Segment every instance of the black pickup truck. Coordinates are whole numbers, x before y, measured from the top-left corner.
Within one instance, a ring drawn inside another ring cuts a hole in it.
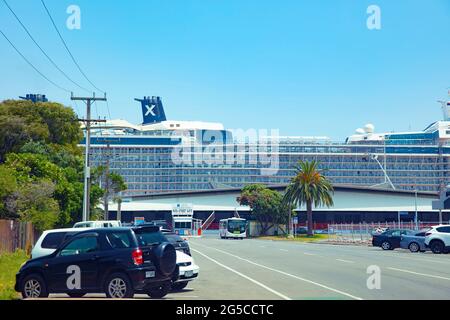
[[[76,233],[59,246],[57,250],[50,255],[30,260],[24,264],[16,275],[15,290],[22,293],[23,298],[47,297],[51,293],[65,293],[72,297],[81,297],[88,293],[104,293],[111,298],[131,298],[136,293],[145,293],[154,298],[161,298],[169,292],[171,287],[171,279],[176,271],[176,252],[174,246],[168,242],[158,227],[147,226],[143,227],[102,228],[90,229]]]

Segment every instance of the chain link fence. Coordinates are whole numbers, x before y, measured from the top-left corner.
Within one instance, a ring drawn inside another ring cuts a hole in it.
[[[417,229],[414,221],[410,221],[408,222],[389,222],[367,223],[334,224],[329,224],[327,232],[328,234],[328,241],[338,243],[350,243],[371,244],[373,233],[380,233],[387,229],[409,229],[413,230],[418,229],[418,230],[435,225],[439,225],[439,222],[418,222]]]
[[[0,220],[0,253],[7,252],[13,252],[19,249],[23,249],[29,254],[34,244],[37,240],[39,236],[39,234],[30,222],[22,222],[14,220]]]

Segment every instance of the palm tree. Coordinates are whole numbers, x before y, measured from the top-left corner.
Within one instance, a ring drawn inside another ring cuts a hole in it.
[[[313,161],[309,162],[305,161],[299,161],[295,167],[296,173],[287,188],[283,199],[284,203],[292,205],[296,207],[306,203],[308,236],[313,236],[312,205],[316,207],[325,205],[325,206],[329,207],[333,205],[333,201],[332,197],[334,190],[330,181],[322,174],[322,170],[318,170],[318,161]]]

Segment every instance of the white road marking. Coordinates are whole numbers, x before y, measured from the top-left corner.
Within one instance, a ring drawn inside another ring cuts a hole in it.
[[[223,264],[195,249],[191,248],[193,251],[201,255],[209,260],[226,269],[250,281],[263,288],[276,295],[285,300],[292,300],[292,299],[273,289],[261,283],[260,282],[249,277],[236,270],[229,267]]]
[[[213,249],[217,251],[231,256],[254,265],[285,275],[294,278],[320,287],[339,294],[344,295],[353,299],[358,300],[363,300],[363,298],[358,297],[342,291],[337,289],[332,288],[314,281],[310,280],[294,275],[288,273],[283,271],[279,270],[263,265],[254,262],[247,259],[242,258],[238,256],[222,250],[215,248],[206,247],[212,249]]]
[[[354,263],[356,262],[348,260],[340,259],[336,259],[336,261],[338,261],[346,263]]]
[[[310,253],[306,252],[302,253],[305,255],[313,256],[317,256],[317,254]]]
[[[450,281],[450,278],[446,277],[421,273],[416,272],[408,270],[401,269],[390,267],[387,268],[394,271],[396,271],[413,274],[422,276],[427,277],[433,278],[446,280]]]
[[[281,251],[288,252],[288,250],[284,249],[278,249]]]

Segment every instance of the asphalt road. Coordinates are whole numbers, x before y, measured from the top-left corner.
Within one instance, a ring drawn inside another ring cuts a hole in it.
[[[383,251],[379,248],[360,246],[317,244],[250,239],[238,240],[222,240],[215,236],[209,235],[202,238],[197,238],[189,240],[194,259],[200,267],[199,278],[191,282],[183,291],[167,295],[164,299],[188,300],[205,299],[238,300],[255,299],[259,300],[276,299],[401,299],[450,299],[450,255],[435,255],[431,253],[411,253],[405,250]],[[374,273],[367,273],[371,271],[380,270],[380,288],[369,289],[367,285],[368,278]],[[88,295],[87,298],[103,298],[103,295]],[[136,299],[149,299],[144,295],[135,295]],[[65,295],[53,295],[50,297],[65,299]]]

